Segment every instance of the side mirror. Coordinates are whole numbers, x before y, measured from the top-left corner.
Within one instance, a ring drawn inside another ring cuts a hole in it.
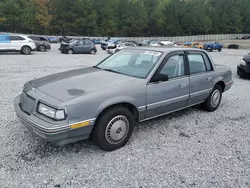
[[[151,82],[162,82],[170,80],[169,79],[168,75],[164,74],[156,73],[158,74],[156,74],[152,77]]]

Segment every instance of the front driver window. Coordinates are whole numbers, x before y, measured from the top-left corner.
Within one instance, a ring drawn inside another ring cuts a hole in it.
[[[173,55],[175,56],[170,57],[160,72],[160,74],[164,74],[168,75],[169,79],[177,77],[183,76],[185,75],[184,66],[184,59],[183,55]]]

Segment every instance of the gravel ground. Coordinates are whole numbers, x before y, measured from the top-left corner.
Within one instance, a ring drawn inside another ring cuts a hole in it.
[[[212,51],[212,55],[217,63],[228,65],[232,68],[235,83],[230,91],[225,93],[220,107],[215,113],[209,113],[202,111],[195,107],[140,124],[136,127],[131,139],[126,146],[113,152],[103,152],[90,141],[83,141],[61,147],[57,147],[45,142],[27,131],[16,117],[13,107],[13,98],[20,93],[24,83],[31,79],[58,72],[93,65],[108,55],[103,51],[99,50],[97,55],[63,55],[58,52],[58,45],[54,44],[52,50],[46,53],[36,52],[29,56],[14,54],[0,54],[0,89],[1,97],[0,102],[1,106],[0,111],[0,188],[6,188],[58,187],[62,188],[69,187],[83,188],[104,187],[112,188],[129,187],[135,188],[144,187],[195,187],[199,188],[206,187],[225,187],[230,188],[243,187],[250,188],[250,80],[239,79],[236,74],[236,62],[242,58],[248,51],[244,50],[231,50],[225,49],[222,53]]]

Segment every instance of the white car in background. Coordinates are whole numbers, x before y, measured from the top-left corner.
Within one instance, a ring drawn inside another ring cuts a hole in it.
[[[22,54],[23,54],[27,55],[31,53],[31,51],[35,51],[36,50],[36,46],[33,40],[27,37],[28,36],[18,35],[0,35],[0,52],[19,52]]]
[[[108,45],[106,50],[109,54],[113,54],[118,52],[123,49],[129,47],[136,47],[137,45],[135,43],[131,42],[126,42],[122,43],[118,43],[117,45]]]
[[[161,44],[165,46],[175,47],[179,46],[173,42],[169,41],[160,41]]]

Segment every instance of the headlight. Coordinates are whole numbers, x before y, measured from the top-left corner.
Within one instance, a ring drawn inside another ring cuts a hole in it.
[[[239,63],[239,65],[244,66],[246,66],[246,62],[243,60],[242,59]]]
[[[37,111],[42,114],[50,118],[57,120],[64,120],[66,118],[65,115],[65,110],[63,109],[57,110],[59,109],[55,109],[44,104],[40,102],[38,105],[38,107]]]

